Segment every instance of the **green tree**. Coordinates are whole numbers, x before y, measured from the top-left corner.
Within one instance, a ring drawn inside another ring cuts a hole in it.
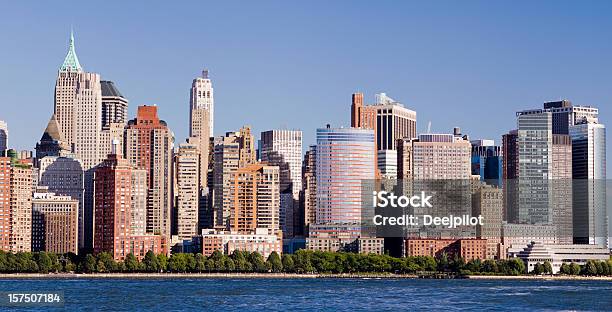
[[[581,267],[577,263],[573,263],[573,261],[570,265],[570,274],[573,275],[579,275],[581,271]]]
[[[197,264],[195,259],[195,255],[191,253],[186,253],[182,254],[184,255],[186,263],[187,271],[191,272],[195,272]]]
[[[553,269],[551,263],[549,261],[545,261],[543,264],[543,273],[546,274],[553,274]]]
[[[264,272],[268,272],[269,269],[261,254],[257,252],[252,252],[249,256],[249,260],[251,263],[255,272],[264,273]]]
[[[197,253],[195,256],[196,266],[196,270],[197,272],[201,272],[206,270],[206,264],[205,266],[206,258],[201,253]]]
[[[49,273],[52,269],[53,271],[53,265],[49,256],[46,252],[39,252],[41,253],[37,253],[36,261],[37,261],[38,268],[40,273]]]
[[[293,260],[293,256],[289,254],[283,254],[282,257],[282,265],[284,272],[291,273],[293,273],[295,269],[294,261]]]
[[[588,260],[586,264],[584,270],[584,275],[593,276],[594,276],[598,274],[596,262],[592,260]]]
[[[126,257],[124,261],[125,268],[127,272],[137,272],[140,268],[140,264],[137,258],[131,253],[129,253]]]
[[[82,266],[81,271],[85,273],[95,273],[96,271],[96,259],[93,255],[89,254],[87,254],[85,258],[85,260],[82,264]]]
[[[564,262],[561,266],[560,269],[560,273],[563,274],[567,275],[571,275],[571,270],[570,265]]]
[[[159,260],[152,251],[148,251],[145,255],[145,256],[142,262],[144,267],[145,272],[159,272],[160,267],[159,262]]]
[[[277,273],[282,272],[283,269],[283,265],[280,257],[276,251],[273,251],[269,256],[267,260],[272,271],[273,272]]]
[[[165,272],[167,269],[168,263],[168,259],[166,255],[167,254],[161,254],[157,255],[158,262],[159,266],[159,271],[161,272]]]
[[[532,269],[532,273],[538,275],[544,273],[544,269],[543,265],[539,262],[537,263],[536,263],[533,270]]]
[[[187,268],[187,260],[183,253],[175,253],[174,254],[173,253],[168,261],[168,270],[172,272],[186,272]]]
[[[482,265],[482,272],[495,273],[499,273],[499,268],[497,262],[497,261],[489,259],[490,260],[485,260]]]
[[[98,272],[113,272],[117,271],[118,267],[116,262],[113,257],[111,253],[107,252],[102,252],[97,255],[97,262]]]

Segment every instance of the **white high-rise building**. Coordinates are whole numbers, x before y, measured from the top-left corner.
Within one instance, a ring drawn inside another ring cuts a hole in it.
[[[213,136],[214,122],[214,95],[211,79],[209,79],[209,73],[206,69],[202,71],[202,76],[194,79],[192,83],[190,102],[190,107],[193,117],[193,111],[199,109],[205,109],[209,111],[208,126],[208,132],[209,136]],[[190,136],[197,136],[198,129],[194,125],[195,120],[191,119],[191,127]]]
[[[261,133],[261,161],[272,165],[279,166],[280,170],[280,186],[282,191],[290,187],[295,200],[299,199],[299,194],[302,184],[301,178],[302,170],[302,131],[298,130],[270,130]]]
[[[102,96],[100,78],[99,74],[86,72],[82,68],[75,51],[74,37],[71,33],[68,53],[58,72],[55,89],[54,112],[61,131],[67,144],[76,157],[82,161],[85,178],[85,196],[84,200],[85,222],[85,247],[91,247],[93,231],[93,168],[102,162],[102,153],[100,152],[102,123]]]
[[[180,240],[186,240],[198,235],[198,214],[199,210],[198,201],[199,191],[198,187],[199,167],[199,157],[198,145],[189,142],[180,144],[178,150],[175,154],[175,179],[174,188],[175,202],[174,206],[175,212],[175,231]]]

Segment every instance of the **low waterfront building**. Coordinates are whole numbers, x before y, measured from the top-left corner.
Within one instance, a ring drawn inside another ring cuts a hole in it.
[[[575,263],[579,265],[585,265],[589,260],[602,261],[606,261],[610,259],[610,252],[608,248],[597,245],[573,244],[558,245],[552,244],[549,245],[537,242],[532,242],[522,248],[514,247],[509,249],[509,253],[514,257],[518,257],[525,262],[526,272],[528,273],[532,271],[537,263],[542,264],[547,261],[551,263],[553,274],[559,273],[562,263]]]
[[[232,254],[236,250],[260,253],[266,260],[272,252],[277,252],[279,255],[282,254],[282,240],[279,232],[277,235],[269,234],[267,228],[256,228],[255,231],[247,232],[224,231],[220,231],[212,229],[203,229],[201,240],[202,252],[204,256],[210,256],[214,251],[218,250],[228,255]]]
[[[405,239],[406,256],[428,256],[437,257],[445,253],[449,259],[453,259],[456,255],[462,258],[466,261],[477,259],[487,259],[487,239],[423,239],[417,238],[415,239]]]

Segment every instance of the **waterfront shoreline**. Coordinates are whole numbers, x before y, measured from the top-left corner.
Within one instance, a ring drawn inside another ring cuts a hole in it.
[[[612,281],[612,276],[547,276],[521,275],[517,276],[499,275],[486,275],[448,276],[444,278],[428,276],[422,276],[410,274],[298,274],[276,273],[98,273],[88,274],[66,273],[53,273],[49,274],[33,273],[16,273],[14,274],[0,274],[0,279],[5,280],[32,279],[461,279],[484,280],[570,280],[587,281],[591,280],[602,281]]]

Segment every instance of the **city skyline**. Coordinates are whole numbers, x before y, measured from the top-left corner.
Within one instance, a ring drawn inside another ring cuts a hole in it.
[[[493,139],[500,144],[502,134],[516,127],[514,112],[541,105],[545,101],[567,98],[578,105],[592,105],[600,108],[601,120],[610,120],[610,112],[605,109],[612,97],[606,89],[605,71],[611,65],[606,57],[612,49],[609,44],[591,39],[605,33],[608,21],[591,22],[608,4],[598,3],[572,11],[572,19],[564,24],[554,18],[567,14],[572,8],[565,6],[554,7],[548,3],[530,4],[522,25],[508,24],[521,7],[462,5],[461,14],[450,16],[450,21],[435,27],[427,24],[427,18],[448,17],[443,5],[411,4],[402,5],[406,10],[391,11],[383,2],[379,7],[357,2],[347,10],[356,11],[367,8],[375,11],[350,17],[332,16],[343,6],[336,4],[331,6],[328,13],[316,13],[313,6],[277,4],[290,10],[278,19],[279,23],[295,17],[297,23],[285,30],[277,30],[274,23],[260,23],[247,30],[244,21],[231,28],[227,22],[210,15],[210,23],[221,26],[219,34],[206,30],[199,37],[206,42],[187,49],[193,21],[184,21],[173,27],[161,29],[152,22],[163,7],[155,7],[139,21],[152,29],[137,28],[130,22],[124,27],[133,31],[121,32],[118,27],[100,28],[79,18],[54,25],[45,31],[22,28],[11,32],[19,22],[9,16],[2,21],[8,25],[0,33],[22,47],[31,47],[33,42],[43,49],[8,49],[0,53],[4,74],[0,75],[0,83],[14,86],[14,91],[0,94],[1,103],[21,103],[7,106],[0,118],[9,124],[9,147],[32,150],[51,114],[53,81],[65,55],[70,24],[74,25],[77,55],[85,70],[102,74],[102,78],[113,81],[130,102],[128,118],[134,117],[136,106],[155,104],[180,143],[188,136],[189,82],[207,67],[216,89],[215,136],[249,123],[254,133],[278,128],[301,129],[304,134],[304,149],[314,142],[316,130],[326,124],[349,127],[350,123],[346,110],[350,105],[350,94],[356,91],[365,92],[365,104],[374,103],[374,93],[385,92],[419,114],[417,133],[426,132],[428,122],[432,121],[432,132],[447,133],[457,125],[473,139]],[[405,41],[394,37],[397,31],[379,28],[368,22],[371,13],[383,13],[403,32],[422,25],[427,26],[405,36]],[[461,39],[485,49],[480,51],[463,44],[463,50],[440,51]],[[298,36],[307,28],[312,33],[300,44],[285,35],[293,29]],[[455,34],[449,27],[450,22],[467,23],[471,21],[467,12],[477,19]],[[44,21],[66,7],[62,3],[44,13],[36,13]],[[256,17],[275,5],[265,3],[250,14]],[[363,31],[369,25],[362,40],[348,42],[356,32]],[[120,43],[122,48],[111,52],[101,46]],[[27,111],[31,122],[23,123],[25,104],[33,108]],[[512,47],[517,38],[533,46]],[[122,19],[135,8],[130,5],[117,18]],[[575,45],[557,49],[568,37]],[[475,121],[487,107],[493,107],[484,118]],[[321,25],[308,25],[308,19],[316,17]],[[344,53],[352,53],[353,60],[342,60]],[[104,10],[91,16],[94,21],[102,17]],[[324,109],[329,113],[303,118]],[[245,58],[246,47],[253,50],[253,56]],[[27,76],[32,84],[16,83]],[[211,6],[209,11],[222,10],[228,7]],[[415,17],[408,8],[424,14]],[[25,6],[11,8],[18,12],[25,10]],[[295,114],[282,113],[280,106]],[[486,31],[487,27],[493,29],[497,36]],[[511,25],[516,32],[511,34],[507,32]],[[29,92],[20,92],[27,84]],[[440,114],[441,109],[453,113]],[[507,16],[498,16],[507,9]],[[589,23],[579,23],[588,17]],[[316,42],[318,47],[306,46]],[[320,59],[327,52],[330,57]]]

